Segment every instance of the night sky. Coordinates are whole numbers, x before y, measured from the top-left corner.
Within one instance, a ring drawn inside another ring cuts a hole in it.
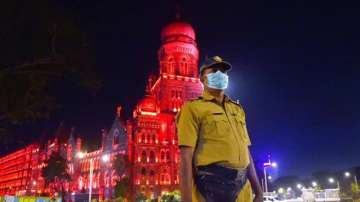
[[[233,99],[239,99],[247,113],[247,122],[253,145],[252,150],[256,159],[265,158],[267,153],[272,153],[272,158],[280,164],[276,175],[309,175],[314,171],[325,169],[343,169],[360,164],[360,59],[360,31],[359,24],[360,18],[359,5],[347,4],[343,1],[273,1],[266,0],[249,2],[235,1],[181,1],[182,19],[192,24],[196,32],[201,58],[205,55],[219,55],[232,64],[234,69],[230,72],[230,86],[227,92]],[[172,1],[95,1],[69,0],[57,4],[71,15],[82,31],[86,33],[96,61],[97,70],[104,79],[104,83],[100,92],[94,97],[69,92],[62,100],[63,108],[50,119],[42,123],[38,130],[29,131],[36,137],[45,128],[55,127],[62,119],[68,125],[77,127],[77,131],[83,136],[100,139],[100,129],[110,127],[114,118],[116,105],[121,104],[124,108],[124,116],[129,117],[136,102],[143,96],[148,74],[157,72],[157,51],[160,45],[160,30],[164,26],[176,18]]]

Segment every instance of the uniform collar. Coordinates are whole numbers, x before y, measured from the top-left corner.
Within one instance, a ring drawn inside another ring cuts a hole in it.
[[[210,101],[215,100],[215,97],[209,93],[209,92],[205,90],[202,95],[201,97],[205,100]],[[231,101],[231,99],[226,95],[224,95],[224,98],[225,102]]]

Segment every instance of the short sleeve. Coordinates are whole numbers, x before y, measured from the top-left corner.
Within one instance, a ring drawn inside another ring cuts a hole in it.
[[[249,146],[251,146],[251,142],[248,132],[246,124],[244,122],[243,128],[244,132],[244,136],[246,144]]]
[[[244,135],[245,143],[249,146],[251,146],[251,142],[248,132],[246,122],[246,118],[244,110],[242,108],[243,114],[243,122],[242,122],[244,134],[242,135]]]
[[[197,140],[198,136],[198,130],[199,126],[198,123],[197,118],[191,107],[191,103],[186,103],[186,105],[185,103],[178,114],[177,113],[176,120],[176,124],[178,139],[178,145],[180,146],[184,146],[195,147],[196,145]]]

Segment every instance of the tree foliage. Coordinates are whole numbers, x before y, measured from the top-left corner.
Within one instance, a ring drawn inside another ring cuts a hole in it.
[[[121,198],[123,199],[127,198],[129,193],[130,187],[131,182],[129,177],[127,176],[126,175],[127,167],[128,169],[130,165],[127,159],[127,155],[118,155],[115,159],[113,163],[113,167],[116,173],[119,177],[119,179],[116,184],[115,189],[115,195],[117,198]]]
[[[45,179],[45,183],[48,184],[57,180],[63,181],[67,181],[70,180],[70,176],[67,172],[67,166],[66,159],[65,159],[57,152],[53,152],[50,156],[45,162],[45,166],[42,170],[42,177]]]

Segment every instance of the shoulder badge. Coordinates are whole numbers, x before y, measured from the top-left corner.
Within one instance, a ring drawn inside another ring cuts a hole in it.
[[[235,100],[229,99],[229,101],[238,106],[241,108],[243,108],[242,105],[241,105],[239,100],[233,101]]]

